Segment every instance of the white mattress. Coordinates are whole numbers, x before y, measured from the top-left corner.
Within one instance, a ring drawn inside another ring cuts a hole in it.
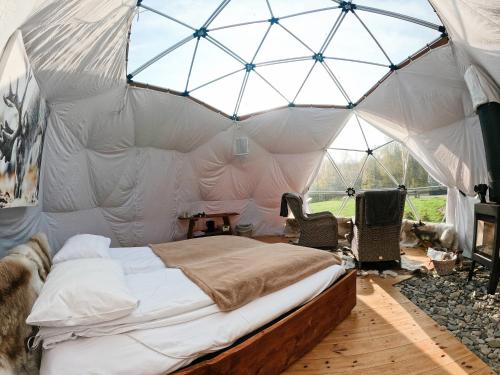
[[[139,329],[123,333],[91,338],[81,338],[56,344],[53,348],[44,350],[41,368],[41,375],[82,374],[122,375],[129,374],[156,375],[172,372],[190,363],[197,358],[207,353],[219,350],[230,345],[239,338],[255,330],[293,308],[302,304],[313,298],[329,286],[345,272],[343,267],[334,265],[281,290],[260,298],[236,310],[229,312],[220,312],[202,291],[178,270],[165,268],[163,262],[147,247],[111,249],[111,256],[121,262],[125,270],[127,281],[132,291],[141,301],[144,315],[161,311],[169,311],[168,319],[178,318],[165,326],[150,328],[145,324]],[[191,316],[191,319],[178,319],[183,316]],[[177,310],[180,315],[172,316]]]

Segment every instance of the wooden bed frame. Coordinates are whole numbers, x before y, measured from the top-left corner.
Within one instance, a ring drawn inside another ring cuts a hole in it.
[[[173,375],[277,375],[308,352],[328,334],[336,326],[347,317],[356,304],[356,271],[351,270],[318,296],[301,307],[295,309],[241,340],[232,346],[220,352],[204,358],[191,365],[173,373]]]

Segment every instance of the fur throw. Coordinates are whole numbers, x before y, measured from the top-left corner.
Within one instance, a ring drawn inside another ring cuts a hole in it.
[[[353,222],[352,218],[341,217],[337,217],[338,229],[338,239],[341,240],[348,240],[349,242],[352,237],[353,231]]]
[[[284,232],[285,237],[292,238],[298,238],[300,235],[300,230],[299,225],[296,219],[292,218],[288,218],[286,221]]]
[[[32,306],[40,292],[51,266],[52,251],[44,234],[38,233],[25,244],[17,246],[8,252],[8,255],[0,260],[0,375],[38,374],[41,354],[39,350],[35,352],[28,352],[26,341],[33,333],[33,327],[24,323],[31,310]]]
[[[441,247],[445,248],[452,251],[456,251],[458,248],[458,237],[455,229],[453,225],[444,223],[421,223],[414,221],[405,219],[402,221],[401,232],[401,246],[410,247],[416,247],[422,245],[420,239],[416,236],[414,228],[417,227],[419,231],[435,233],[434,242]]]

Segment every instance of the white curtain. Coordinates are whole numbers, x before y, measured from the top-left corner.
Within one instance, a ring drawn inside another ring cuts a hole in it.
[[[11,35],[13,35],[16,30],[31,14],[35,6],[37,0],[25,0],[21,1],[15,0],[2,0],[0,3],[0,57]]]
[[[469,221],[461,216],[467,211],[468,200],[460,198],[459,190],[470,195],[474,195],[473,188],[474,184],[487,182],[487,173],[483,142],[478,118],[473,112],[470,97],[462,75],[455,58],[452,46],[447,45],[432,51],[403,69],[396,72],[389,78],[358,107],[358,114],[367,121],[392,137],[403,143],[431,175],[435,179],[449,188],[447,215],[447,222],[456,223],[462,246],[468,248],[467,232],[464,228],[468,226]]]
[[[500,86],[500,64],[498,63],[500,56],[500,24],[499,20],[500,0],[429,0],[436,10],[453,42],[453,46],[456,57],[462,76],[469,65],[473,64],[478,66],[492,77],[496,82],[497,86]]]

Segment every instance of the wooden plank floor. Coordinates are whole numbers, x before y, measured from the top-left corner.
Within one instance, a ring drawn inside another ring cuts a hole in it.
[[[385,278],[370,275],[364,278],[358,277],[358,296],[357,305],[348,318],[344,321],[310,352],[290,367],[283,375],[374,374],[384,375],[413,374],[439,375],[443,374],[456,375],[468,374],[481,375],[497,375],[479,358],[450,333],[441,327],[403,295],[392,285],[405,277]],[[420,253],[410,249],[411,258],[425,257],[425,252]],[[279,242],[279,238],[264,238],[269,242]]]

